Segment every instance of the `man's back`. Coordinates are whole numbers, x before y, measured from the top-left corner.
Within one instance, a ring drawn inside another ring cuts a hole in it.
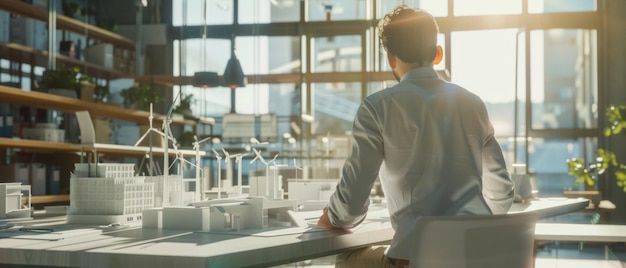
[[[396,233],[387,256],[400,258],[406,257],[404,253],[405,243],[404,238],[409,238],[418,216],[431,216],[506,213],[512,199],[508,198],[512,186],[502,158],[496,159],[483,159],[483,150],[486,146],[491,150],[501,150],[493,137],[493,131],[483,103],[477,96],[458,86],[439,80],[432,68],[417,68],[407,73],[400,84],[367,97],[365,102],[369,103],[375,115],[373,119],[380,124],[383,147],[383,162],[379,174]],[[485,171],[483,177],[483,164],[494,167],[491,171]],[[496,197],[494,201],[487,197]],[[493,160],[499,163],[489,163]]]
[[[367,210],[367,199],[371,186],[378,175],[380,179],[396,234],[387,253],[390,258],[408,259],[412,231],[419,216],[469,215],[499,214],[506,213],[513,201],[513,185],[506,168],[500,147],[493,135],[493,130],[483,103],[477,96],[462,88],[439,79],[433,68],[415,68],[406,73],[399,84],[371,95],[366,98],[357,112],[353,129],[354,144],[352,153],[344,165],[342,172],[342,182],[328,204],[334,226],[350,227],[358,224],[363,218]]]
[[[418,217],[425,215],[499,214],[507,212],[513,201],[513,184],[507,171],[502,152],[497,142],[483,102],[477,96],[458,86],[440,80],[432,67],[443,59],[443,49],[437,45],[438,26],[433,16],[422,10],[401,5],[385,15],[379,24],[379,36],[393,74],[400,84],[368,96],[358,108],[352,129],[353,143],[351,155],[343,166],[341,181],[317,225],[332,228],[352,228],[363,220],[367,212],[371,187],[379,176],[390,212],[392,224],[396,232],[385,258],[381,258],[380,251],[365,254],[369,258],[349,257],[344,263],[364,259],[361,263],[380,268],[382,259],[390,263],[409,262],[412,232]]]

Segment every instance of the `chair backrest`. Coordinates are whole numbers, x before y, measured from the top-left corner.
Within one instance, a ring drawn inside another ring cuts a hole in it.
[[[467,268],[489,268],[493,267],[520,268],[534,267],[534,230],[538,215],[534,213],[516,213],[512,214],[481,216],[429,216],[418,219],[414,235],[414,243],[410,260],[410,267]]]
[[[91,145],[95,144],[95,132],[93,123],[90,115],[88,111],[77,111],[76,114],[81,136],[81,144]]]

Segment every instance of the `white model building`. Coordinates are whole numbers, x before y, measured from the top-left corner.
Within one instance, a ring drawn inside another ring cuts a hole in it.
[[[335,191],[336,187],[339,182],[337,179],[288,179],[288,199],[292,200],[296,200],[298,205],[302,208],[308,208],[304,210],[317,210],[322,209],[327,204],[330,197]]]
[[[31,218],[31,185],[22,185],[18,182],[16,183],[0,183],[0,219]],[[22,203],[22,197],[27,196],[27,204]]]
[[[68,223],[94,224],[128,223],[141,221],[143,210],[163,204],[163,190],[158,186],[162,185],[163,176],[135,176],[135,164],[115,163],[78,163],[70,180],[70,205],[67,217]],[[171,194],[168,196],[173,200],[177,200],[175,193],[181,189],[183,180],[179,177],[169,176]]]
[[[246,229],[259,229],[271,227],[287,227],[292,225],[288,211],[297,211],[296,200],[272,200],[261,197],[249,197],[247,198],[217,199],[198,202],[194,203],[189,206],[179,207],[167,207],[150,209],[144,210],[142,225],[145,228],[152,228],[173,229],[197,231],[224,232],[227,231],[240,231]]]

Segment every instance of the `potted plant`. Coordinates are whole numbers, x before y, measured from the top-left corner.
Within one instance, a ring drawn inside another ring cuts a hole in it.
[[[94,89],[96,85],[92,77],[85,74],[80,74],[80,67],[67,68],[62,66],[56,70],[46,70],[41,81],[41,86],[49,93],[75,98],[79,97],[84,100],[93,101]]]
[[[61,95],[74,98],[78,95],[77,91],[79,84],[78,75],[80,71],[79,67],[69,68],[62,66],[55,70],[46,70],[43,75],[41,82],[41,86],[49,93]]]
[[[186,94],[188,95],[183,95],[180,101],[180,104],[173,109],[173,113],[181,114],[184,116],[192,116],[191,106],[195,101],[195,99],[193,99],[193,94]]]
[[[123,99],[124,108],[144,110],[148,110],[151,104],[157,104],[161,101],[161,97],[151,85],[135,83],[134,85],[128,88],[123,89],[120,93],[120,95]]]
[[[618,187],[622,188],[626,193],[626,165],[618,162],[615,154],[611,151],[600,148],[597,151],[596,162],[590,164],[586,167],[584,159],[574,158],[567,160],[568,168],[568,173],[577,179],[575,184],[583,183],[587,186],[594,186],[598,176],[602,174],[607,170],[611,168],[615,169],[615,175]],[[617,135],[626,129],[626,105],[616,106],[610,105],[606,112],[606,116],[608,123],[608,127],[605,128],[604,133],[605,136]]]

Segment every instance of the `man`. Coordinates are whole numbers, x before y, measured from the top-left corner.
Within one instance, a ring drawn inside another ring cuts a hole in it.
[[[352,153],[343,166],[341,181],[317,225],[333,229],[349,229],[362,222],[368,209],[370,191],[375,181],[379,176],[385,196],[395,234],[389,247],[366,248],[338,256],[336,267],[404,267],[410,258],[412,232],[420,216],[476,215],[503,214],[507,212],[514,200],[513,185],[484,104],[480,98],[462,87],[444,81],[439,78],[433,66],[441,60],[443,52],[437,44],[438,27],[433,17],[427,12],[402,5],[384,17],[379,25],[381,42],[387,53],[388,62],[399,84],[368,96],[361,104],[354,119]]]

